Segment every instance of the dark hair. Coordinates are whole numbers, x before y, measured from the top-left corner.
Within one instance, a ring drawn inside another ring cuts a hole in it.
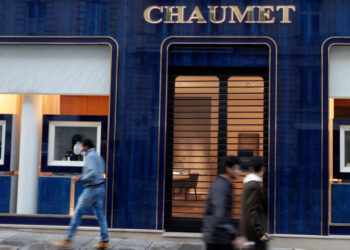
[[[259,158],[252,160],[250,165],[251,167],[256,173],[261,171],[262,167],[265,166],[263,159]]]
[[[232,168],[235,165],[239,165],[240,163],[239,158],[235,156],[229,156],[225,157],[223,162],[220,165],[219,163],[218,172],[220,174],[222,174],[226,172],[226,167]]]
[[[83,146],[86,146],[90,148],[94,148],[95,147],[91,139],[86,139],[82,141]]]

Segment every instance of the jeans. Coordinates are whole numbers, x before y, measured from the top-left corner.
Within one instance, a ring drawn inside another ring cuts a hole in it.
[[[104,212],[104,205],[103,205],[106,189],[105,191],[105,187],[100,187],[96,188],[84,188],[84,189],[78,200],[77,205],[75,209],[74,214],[70,222],[70,228],[67,234],[67,238],[71,239],[76,231],[81,222],[81,218],[83,215],[84,210],[91,207],[94,213],[97,218],[99,226],[100,226],[101,238],[104,242],[109,240],[107,223]]]

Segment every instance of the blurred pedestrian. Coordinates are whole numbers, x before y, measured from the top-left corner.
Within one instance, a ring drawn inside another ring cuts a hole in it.
[[[85,209],[91,208],[96,216],[100,227],[101,235],[101,241],[97,244],[93,245],[93,248],[100,249],[109,248],[109,239],[107,222],[105,217],[104,208],[104,202],[106,190],[105,185],[105,180],[103,176],[105,171],[105,164],[103,158],[97,154],[93,142],[89,139],[87,139],[82,141],[82,150],[85,154],[86,159],[82,175],[74,178],[74,181],[84,183],[84,189],[78,200],[73,216],[70,222],[70,228],[64,240],[60,242],[53,242],[53,245],[60,248],[71,248],[72,239],[81,221],[81,218]]]
[[[235,249],[234,247],[243,249],[246,241],[243,237],[238,237],[236,229],[232,223],[231,217],[232,213],[232,179],[236,179],[240,177],[241,172],[241,168],[237,157],[227,157],[224,164],[219,164],[219,175],[216,180],[211,186],[204,216],[202,232],[203,232],[203,239],[206,244],[206,250],[230,250]]]
[[[244,236],[250,241],[255,241],[255,250],[263,250],[267,249],[266,242],[269,240],[270,236],[267,232],[267,217],[266,196],[263,187],[263,178],[266,168],[263,163],[262,159],[256,159],[250,163],[252,173],[246,176],[243,181],[244,185],[243,197],[242,206],[242,211],[240,224],[241,232],[242,236]]]

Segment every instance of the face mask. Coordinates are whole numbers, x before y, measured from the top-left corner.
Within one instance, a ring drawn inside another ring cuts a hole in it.
[[[83,148],[83,144],[80,142],[78,142],[74,145],[73,150],[74,154],[77,155],[83,154],[85,152],[82,152]]]

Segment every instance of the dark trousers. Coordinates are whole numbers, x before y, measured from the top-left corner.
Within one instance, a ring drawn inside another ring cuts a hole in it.
[[[232,244],[231,243],[227,244],[208,244],[207,242],[206,246],[206,250],[234,250],[234,248]]]

